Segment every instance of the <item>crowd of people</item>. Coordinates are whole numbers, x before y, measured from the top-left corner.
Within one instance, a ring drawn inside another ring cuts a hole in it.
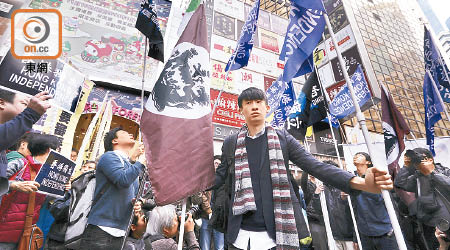
[[[264,122],[269,109],[265,93],[257,88],[248,88],[239,95],[238,104],[246,123],[238,132],[226,138],[222,147],[222,155],[213,157],[216,173],[214,186],[187,199],[187,212],[184,225],[183,249],[250,249],[254,250],[279,249],[328,249],[331,242],[338,249],[398,249],[395,234],[380,190],[389,190],[408,249],[447,249],[450,245],[450,169],[434,162],[432,153],[423,147],[405,151],[404,165],[393,179],[382,166],[373,166],[370,155],[361,151],[354,155],[353,164],[356,168],[355,174],[341,169],[333,161],[321,162],[314,158],[286,130],[276,130]],[[34,178],[52,149],[57,150],[60,145],[54,136],[28,132],[50,106],[48,93],[43,92],[32,97],[0,89],[0,249],[93,249],[160,250],[177,249],[181,221],[180,204],[157,206],[153,198],[151,184],[148,177],[143,145],[135,140],[132,134],[120,128],[111,129],[103,139],[105,153],[95,161],[86,161],[65,186],[65,197],[57,198],[37,192],[39,185]],[[320,195],[325,197],[332,234],[327,232]],[[35,224],[45,231],[41,235],[30,239],[24,248],[26,232],[33,228],[31,234],[41,231]],[[290,170],[290,161],[303,170],[301,177]],[[73,150],[67,157],[75,161],[79,151]],[[42,218],[46,210],[51,216],[51,221]],[[44,229],[41,223],[49,224],[48,229]]]

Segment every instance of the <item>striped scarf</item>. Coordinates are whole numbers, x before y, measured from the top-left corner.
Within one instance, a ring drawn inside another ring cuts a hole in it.
[[[272,184],[276,237],[277,250],[294,249],[299,249],[299,242],[293,207],[291,199],[290,189],[290,185],[278,135],[273,127],[267,125],[266,129],[268,141],[269,161]],[[249,211],[256,211],[256,205],[252,185],[250,171],[245,143],[245,139],[248,131],[247,125],[244,125],[239,132],[237,139],[235,155],[235,195],[232,210],[234,215],[242,215]]]

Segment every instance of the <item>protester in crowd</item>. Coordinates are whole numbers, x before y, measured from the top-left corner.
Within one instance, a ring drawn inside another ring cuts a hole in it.
[[[134,215],[129,234],[126,240],[123,250],[145,250],[145,245],[143,237],[147,227],[148,218],[143,211],[139,211]]]
[[[395,186],[409,192],[414,192],[417,198],[409,207],[410,214],[415,215],[419,223],[423,228],[424,239],[427,239],[426,243],[429,247],[434,249],[438,247],[439,243],[433,235],[435,227],[442,223],[446,223],[450,222],[450,170],[438,163],[434,163],[433,157],[430,151],[424,148],[417,148],[412,151],[409,157],[411,167],[402,168],[395,179]],[[419,188],[417,183],[420,183]]]
[[[77,160],[78,154],[78,150],[77,150],[73,148],[72,147],[71,156],[70,154],[70,159],[75,162]]]
[[[84,190],[89,182],[91,176],[95,175],[95,172],[94,172],[96,165],[95,161],[86,161],[80,169],[81,173],[84,174],[89,172],[90,174],[81,177],[76,179],[71,183],[70,181],[66,184],[64,197],[56,199],[52,199],[48,201],[48,208],[51,214],[54,218],[54,222],[51,226],[46,240],[44,250],[63,250],[67,249],[64,244],[66,231],[69,220],[69,210],[71,202],[72,202],[73,192],[71,192],[72,184],[79,190]]]
[[[315,211],[320,214],[321,225],[324,225],[324,219],[322,213],[322,209],[320,201],[320,193],[324,190],[332,234],[335,241],[336,248],[340,250],[353,250],[354,246],[353,241],[355,238],[353,223],[350,209],[348,201],[347,202],[348,195],[340,190],[326,184],[324,185],[319,183],[314,191],[312,199],[312,205]],[[325,243],[325,248],[314,248],[317,249],[327,249],[327,244],[323,239],[327,236],[325,231],[325,237],[315,239],[313,234],[313,244],[318,241]],[[325,162],[338,168],[338,165],[332,161],[325,161]]]
[[[447,235],[447,234],[443,232],[437,228],[436,227],[435,236],[438,240],[439,241],[439,245],[438,249],[441,250],[448,250],[450,246],[450,240]],[[436,249],[435,247],[434,249]]]
[[[29,190],[29,192],[36,191],[39,185],[35,183],[32,185],[25,187],[18,187],[21,185],[28,185],[30,184],[18,183],[9,183],[6,177],[6,171],[8,163],[5,150],[15,143],[16,143],[18,139],[31,129],[32,125],[40,119],[40,118],[50,106],[48,99],[52,98],[50,97],[47,92],[41,92],[30,99],[26,96],[22,94],[17,94],[0,88],[0,172],[0,197],[7,192],[10,187],[12,191],[21,188],[25,188]]]
[[[315,196],[315,192],[321,187],[318,185],[316,185],[316,180],[313,176],[309,175],[304,171],[301,178],[301,187],[304,192],[305,196],[306,210],[309,226],[310,231],[312,239],[312,245],[315,250],[325,250],[328,248],[327,241],[327,236],[323,218],[321,211],[321,207],[314,206],[313,203]]]
[[[182,219],[177,216],[175,206],[171,205],[162,206],[154,208],[150,213],[147,229],[148,237],[146,237],[145,242],[146,246],[149,245],[146,249],[150,249],[150,245],[153,250],[177,250],[177,242],[173,239],[178,234],[179,228],[179,220]],[[195,225],[191,215],[189,213],[184,226],[183,249],[196,250],[200,250],[200,248],[194,233],[194,227]]]
[[[30,197],[34,200],[34,208],[33,225],[37,222],[41,206],[45,199],[45,195],[33,192],[29,195],[30,191],[26,185],[18,185],[16,189],[3,197],[0,207],[0,249],[15,249],[24,229],[26,215]],[[32,186],[35,181],[31,181],[36,175],[49,154],[51,149],[55,149],[60,145],[55,136],[40,134],[36,134],[27,146],[32,155],[25,158],[12,161],[8,164],[7,177],[15,181],[14,183],[30,182]]]
[[[394,250],[398,248],[393,230],[387,210],[385,206],[383,198],[381,194],[375,194],[362,191],[359,195],[352,195],[353,203],[355,210],[355,215],[362,245],[362,249],[366,250],[377,249]],[[366,152],[359,152],[354,155],[353,162],[357,170],[357,175],[363,177],[367,175],[373,167],[371,157]]]
[[[18,142],[8,149],[11,150],[6,154],[8,163],[14,160],[18,159],[25,158],[30,155],[31,155],[31,153],[28,149],[28,144],[32,138],[33,134],[35,133],[26,133],[17,141]]]
[[[299,240],[308,236],[300,235],[301,230],[296,222],[301,219],[302,213],[300,207],[298,189],[289,169],[289,161],[323,181],[347,193],[353,193],[352,189],[357,189],[369,192],[379,193],[381,188],[392,189],[392,181],[386,171],[375,168],[368,170],[364,179],[328,164],[322,163],[314,158],[285,130],[276,130],[272,127],[265,124],[265,117],[269,109],[264,91],[253,87],[243,91],[238,98],[239,111],[245,118],[246,123],[237,134],[227,137],[222,148],[222,162],[216,172],[216,182],[214,188],[218,188],[228,180],[225,190],[229,190],[229,196],[230,201],[227,232],[227,240],[231,243],[228,249],[246,249],[250,244],[250,249],[266,250],[276,247],[283,248],[299,248]],[[286,216],[297,220],[285,220]],[[231,177],[227,178],[229,172]]]
[[[210,206],[211,212],[207,218],[203,217],[202,220],[202,225],[200,231],[200,246],[202,250],[209,250],[211,245],[211,237],[212,237],[215,250],[224,250],[224,236],[223,232],[217,231],[214,226],[209,223],[210,222],[209,218],[211,218],[214,214],[214,200],[216,197],[216,192],[224,191],[222,186],[221,190],[214,190],[207,192],[210,194],[211,198]],[[216,170],[221,162],[220,159],[220,155],[214,155],[214,166]],[[203,208],[204,212],[206,210]]]
[[[81,241],[81,249],[120,249],[123,239],[126,234],[127,225],[133,210],[132,199],[136,197],[138,190],[138,177],[145,168],[143,154],[143,147],[135,142],[133,135],[120,128],[114,128],[106,134],[104,141],[105,153],[101,156],[96,169],[96,186],[94,196],[102,192],[101,196],[91,209],[88,219],[88,225],[83,234]],[[132,165],[130,161],[136,162]]]

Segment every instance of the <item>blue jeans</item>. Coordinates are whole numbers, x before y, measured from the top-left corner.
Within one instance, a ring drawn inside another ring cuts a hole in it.
[[[98,227],[94,225],[88,224],[82,236],[80,249],[105,250],[120,250],[122,245],[123,237],[114,237],[109,234]]]
[[[382,236],[375,236],[377,237],[368,236],[361,234],[360,235],[361,242],[362,246],[362,249],[367,250],[397,250],[398,248],[395,236],[393,233],[389,236],[386,234]]]
[[[200,246],[202,250],[210,250],[211,238],[211,234],[213,237],[215,250],[223,250],[224,248],[224,234],[211,228],[211,226],[209,226],[209,220],[207,219],[202,219],[202,225],[200,229]]]

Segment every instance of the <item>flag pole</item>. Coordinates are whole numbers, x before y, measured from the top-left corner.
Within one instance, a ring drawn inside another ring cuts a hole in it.
[[[325,98],[326,107],[328,122],[331,132],[333,140],[336,153],[337,154],[339,167],[344,170],[340,154],[338,148],[336,137],[334,132],[331,120],[331,116],[329,112],[329,108],[328,104],[330,101],[329,97],[321,81],[319,76],[317,74],[317,78],[320,85],[322,94]],[[353,224],[354,226],[354,230],[356,234],[358,244],[362,249],[362,246],[358,229],[354,212],[351,200],[349,196],[347,198],[349,205],[350,210]],[[316,73],[318,73],[317,67],[318,66],[314,65]],[[322,36],[324,41],[325,41],[323,34]]]
[[[450,122],[450,117],[447,110],[445,103],[444,103],[439,91],[437,87],[437,85],[428,69],[427,71],[426,69],[426,73],[429,77],[432,83],[433,87],[433,88],[436,92],[440,102],[443,107],[444,113],[446,114],[447,120],[449,120]]]
[[[375,152],[369,133],[368,129],[366,125],[365,117],[361,111],[359,104],[356,97],[354,89],[351,83],[350,78],[346,69],[346,65],[340,52],[340,49],[328,16],[325,12],[324,14],[324,18],[330,34],[333,44],[335,48],[338,59],[351,96],[353,102],[355,107],[356,112],[356,116],[361,127],[366,143],[369,153],[376,166],[383,166],[380,164],[378,164],[378,160],[375,156],[374,152]],[[385,190],[381,190],[382,196],[384,200],[387,211],[389,215],[392,226],[394,231],[398,246],[400,250],[407,250],[407,249],[400,226],[398,222],[396,214],[393,205],[392,201],[390,198],[389,191]],[[387,171],[388,171],[387,165],[382,167]]]
[[[179,233],[178,250],[182,250],[183,241],[184,231],[185,220],[186,212],[186,206],[187,198],[185,198],[183,199],[182,208],[181,220],[180,224]]]

